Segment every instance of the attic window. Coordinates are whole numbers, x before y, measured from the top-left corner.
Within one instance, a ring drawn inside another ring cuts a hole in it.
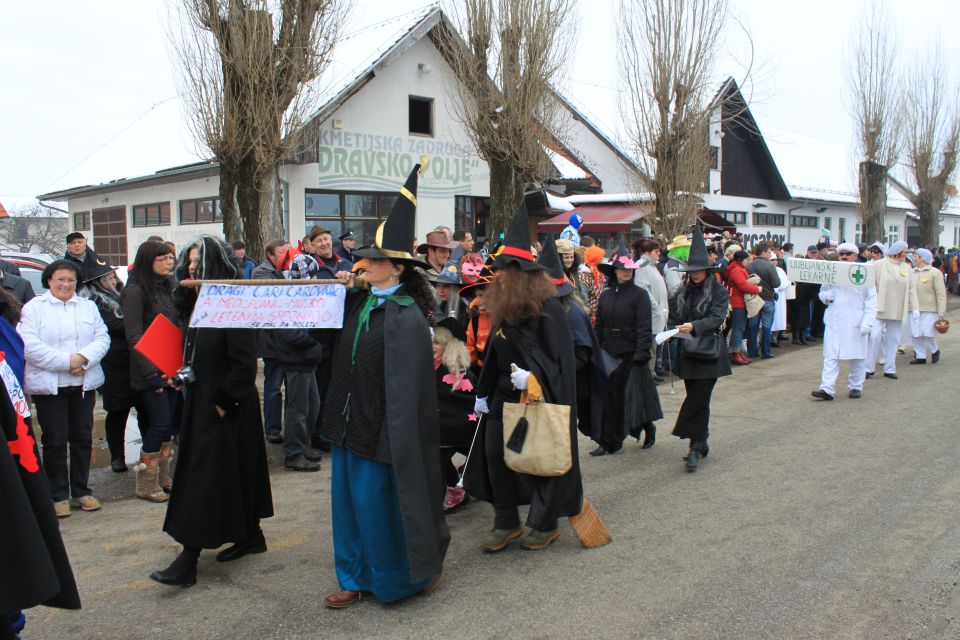
[[[431,98],[426,98],[409,96],[409,134],[433,136],[432,121],[432,109],[434,100]]]

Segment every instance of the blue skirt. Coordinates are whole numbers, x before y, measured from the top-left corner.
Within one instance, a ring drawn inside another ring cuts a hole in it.
[[[337,445],[332,445],[332,517],[336,572],[340,587],[345,590],[370,592],[382,603],[393,602],[417,593],[429,584],[430,579],[416,584],[410,582],[405,536],[393,474],[390,466],[358,456]]]

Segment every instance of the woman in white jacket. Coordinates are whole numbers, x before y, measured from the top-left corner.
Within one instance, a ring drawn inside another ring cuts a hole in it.
[[[109,349],[110,337],[94,302],[76,296],[76,288],[80,275],[77,265],[65,260],[57,260],[44,269],[40,280],[48,292],[33,299],[23,307],[18,330],[25,345],[25,390],[32,398],[42,432],[43,460],[57,517],[70,516],[69,496],[83,511],[93,511],[102,507],[88,487],[94,406],[97,388],[103,384],[104,376],[99,363]],[[68,442],[70,459],[68,479],[67,464]]]

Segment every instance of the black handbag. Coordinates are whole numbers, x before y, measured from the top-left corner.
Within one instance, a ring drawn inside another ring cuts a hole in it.
[[[721,353],[721,347],[720,336],[715,332],[707,334],[694,336],[689,339],[680,341],[683,356],[688,359],[705,362],[715,362],[719,360]]]

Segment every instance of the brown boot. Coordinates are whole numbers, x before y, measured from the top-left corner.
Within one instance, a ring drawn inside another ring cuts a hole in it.
[[[136,477],[136,486],[135,493],[137,497],[153,502],[166,502],[170,497],[163,491],[158,483],[158,477],[160,457],[160,452],[153,453],[141,452],[140,461],[135,465]]]
[[[161,488],[164,492],[169,494],[172,488],[172,484],[171,463],[174,452],[172,442],[165,442],[161,444],[159,463],[158,466],[158,482]]]

